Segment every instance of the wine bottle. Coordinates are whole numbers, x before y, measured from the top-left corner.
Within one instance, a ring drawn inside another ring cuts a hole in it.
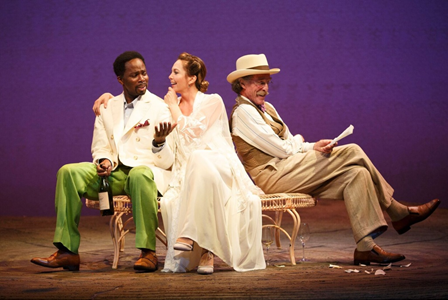
[[[113,196],[111,190],[110,185],[106,176],[102,177],[101,178],[99,192],[98,196],[99,200],[101,214],[102,216],[113,215],[114,213]]]

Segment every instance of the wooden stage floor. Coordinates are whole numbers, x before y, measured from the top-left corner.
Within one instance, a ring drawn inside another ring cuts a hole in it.
[[[215,259],[215,273],[206,277],[195,272],[180,274],[168,274],[160,272],[163,265],[165,249],[158,241],[159,271],[152,273],[135,273],[132,267],[140,252],[133,247],[135,234],[127,234],[125,251],[121,255],[118,270],[111,270],[113,251],[106,217],[82,216],[80,230],[82,237],[80,250],[81,264],[79,272],[48,269],[29,263],[34,256],[47,257],[55,251],[52,241],[55,217],[0,217],[0,243],[1,247],[0,272],[0,299],[181,299],[391,299],[448,299],[448,293],[448,210],[440,208],[427,220],[414,226],[409,232],[400,236],[391,228],[375,241],[386,250],[406,255],[406,260],[395,264],[383,275],[369,275],[364,271],[381,270],[383,266],[373,265],[369,267],[356,266],[352,264],[355,246],[343,201],[320,200],[316,207],[299,210],[303,222],[310,223],[311,237],[305,250],[309,262],[299,263],[295,266],[290,264],[286,241],[283,239],[283,248],[270,247],[271,266],[264,270],[242,273],[235,272],[219,260]],[[301,256],[302,251],[297,240],[295,253],[297,261]],[[284,224],[290,227],[290,216],[284,215]],[[347,269],[358,269],[360,273],[347,273]],[[330,264],[339,265],[341,269],[329,268]]]

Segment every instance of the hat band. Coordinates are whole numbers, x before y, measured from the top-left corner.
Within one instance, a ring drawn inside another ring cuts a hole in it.
[[[269,70],[269,66],[256,66],[258,67],[247,68],[249,69],[264,70]]]

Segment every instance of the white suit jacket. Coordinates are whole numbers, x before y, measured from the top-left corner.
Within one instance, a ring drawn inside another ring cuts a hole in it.
[[[174,161],[174,154],[170,146],[169,137],[162,150],[157,153],[152,153],[152,142],[155,132],[154,127],[161,122],[171,122],[171,115],[168,107],[163,100],[148,91],[137,100],[125,128],[124,125],[124,103],[125,99],[123,93],[109,100],[106,110],[102,104],[100,111],[101,115],[96,118],[91,149],[94,163],[98,163],[98,159],[107,158],[113,163],[113,171],[117,168],[119,161],[124,165],[131,167],[141,166],[142,165],[150,167],[153,172],[155,181],[159,192],[164,193],[171,179],[171,171],[168,171],[171,167]],[[147,119],[150,125],[134,128],[139,124],[144,124]]]

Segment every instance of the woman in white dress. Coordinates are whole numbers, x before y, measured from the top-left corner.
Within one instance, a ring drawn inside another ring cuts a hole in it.
[[[210,84],[205,80],[206,68],[201,58],[183,52],[174,64],[169,77],[171,84],[164,99],[170,109],[173,119],[178,124],[167,140],[175,153],[175,162],[172,168],[173,179],[160,202],[165,232],[167,233],[168,247],[163,272],[183,272],[197,268],[199,274],[213,274],[213,256],[217,256],[237,271],[248,271],[266,268],[262,249],[261,236],[262,217],[261,212],[261,201],[257,195],[263,192],[253,184],[236,154],[231,137],[224,103],[218,94],[204,94]],[[114,96],[105,92],[95,103],[93,110],[98,114],[97,109],[103,103],[107,106],[107,100]]]
[[[251,181],[235,153],[231,137],[224,103],[218,94],[204,94],[210,84],[205,80],[206,68],[201,58],[183,52],[174,64],[169,78],[171,85],[164,99],[170,109],[173,119],[178,125],[170,135],[176,157],[172,170],[173,180],[161,201],[161,208],[164,225],[168,240],[168,248],[163,272],[184,272],[196,268],[199,274],[213,274],[213,254],[237,271],[247,271],[265,268],[261,238],[262,217],[261,212],[261,202],[257,194],[263,193]]]

